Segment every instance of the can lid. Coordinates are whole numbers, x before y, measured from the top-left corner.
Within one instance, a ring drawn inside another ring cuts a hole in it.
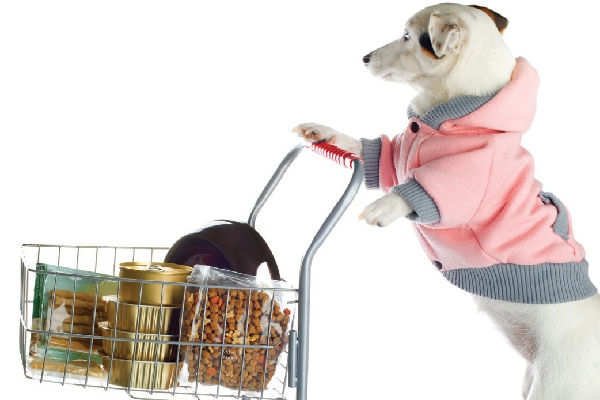
[[[143,262],[122,262],[120,265],[120,277],[129,277],[133,274],[150,279],[155,275],[166,275],[170,276],[177,275],[181,275],[188,276],[192,271],[194,269],[188,266],[171,263]]]

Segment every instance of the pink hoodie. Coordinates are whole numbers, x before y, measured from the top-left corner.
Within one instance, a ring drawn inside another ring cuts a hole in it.
[[[537,90],[539,79],[537,73],[526,60],[518,58],[511,82],[493,96],[464,96],[432,108],[422,116],[417,116],[409,109],[409,121],[407,131],[391,139],[385,136],[372,140],[362,139],[366,187],[395,192],[403,196],[415,211],[410,215],[421,243],[428,257],[452,283],[472,293],[501,300],[526,303],[554,303],[582,299],[598,293],[588,276],[584,249],[573,237],[570,217],[566,208],[553,194],[542,192],[542,184],[534,178],[534,163],[530,153],[520,145],[522,135],[530,126],[535,114]]]

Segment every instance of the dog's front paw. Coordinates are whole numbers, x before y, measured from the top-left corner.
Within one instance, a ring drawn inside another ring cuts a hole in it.
[[[413,210],[407,202],[399,194],[392,192],[383,196],[367,206],[359,217],[360,219],[365,220],[368,224],[382,227],[387,226],[399,218],[409,215]]]
[[[348,151],[360,156],[362,151],[362,145],[360,141],[349,136],[341,133],[327,126],[316,123],[304,123],[295,127],[292,131],[308,142],[317,142],[324,141],[333,145],[334,145],[343,150]]]
[[[314,142],[325,141],[330,143],[334,142],[335,137],[340,134],[332,128],[316,123],[305,123],[299,125],[295,127],[292,131],[308,142]]]

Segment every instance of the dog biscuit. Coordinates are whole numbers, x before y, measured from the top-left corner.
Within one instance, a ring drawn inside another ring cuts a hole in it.
[[[65,290],[58,289],[52,290],[50,292],[51,297],[54,292],[56,297],[61,297],[67,299],[73,299],[73,292],[75,295],[75,299],[87,301],[93,303],[96,298],[98,298],[98,302],[101,302],[101,297],[98,297],[93,294],[85,292],[76,292]]]
[[[66,324],[71,325],[72,322],[75,325],[79,325],[90,326],[90,327],[94,324],[95,320],[94,316],[92,315],[70,315],[70,316],[66,318],[63,320],[63,324]]]
[[[88,360],[75,360],[69,361],[66,365],[66,371],[65,369],[65,361],[50,358],[38,357],[32,357],[29,361],[29,368],[36,370],[43,370],[47,372],[54,372],[93,377],[98,378],[105,378],[105,372],[100,365],[94,362],[90,363],[88,368]]]

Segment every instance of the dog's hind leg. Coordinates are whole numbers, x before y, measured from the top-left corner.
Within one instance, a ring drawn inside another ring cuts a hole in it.
[[[540,349],[540,353],[532,368],[532,380],[530,390],[525,400],[594,400],[599,399],[600,393],[598,390],[598,375],[591,379],[592,374],[597,374],[599,371],[595,368],[585,368],[590,365],[584,360],[581,360],[581,356],[574,353],[566,354],[563,351],[552,346],[553,348],[545,350]],[[565,350],[570,347],[565,344]]]
[[[533,380],[527,400],[595,400],[600,399],[600,297],[596,296],[583,300],[560,304],[532,306],[536,311],[536,327],[539,344],[535,360],[532,365]]]
[[[513,346],[530,364],[523,383],[523,392],[527,400],[600,400],[600,295],[588,299],[558,304],[517,304],[476,297],[476,301],[482,311],[486,312],[509,340]]]
[[[523,399],[527,399],[530,392],[533,380],[533,363],[536,357],[538,345],[536,335],[535,320],[529,307],[507,302],[500,301],[474,296],[475,301],[481,311],[485,312],[499,330],[508,340],[512,346],[526,361],[527,365],[522,386],[522,395]]]
[[[533,381],[533,368],[531,364],[532,363],[528,363],[526,369],[523,381],[522,391],[522,395],[523,399],[527,399],[531,390],[531,388]]]

